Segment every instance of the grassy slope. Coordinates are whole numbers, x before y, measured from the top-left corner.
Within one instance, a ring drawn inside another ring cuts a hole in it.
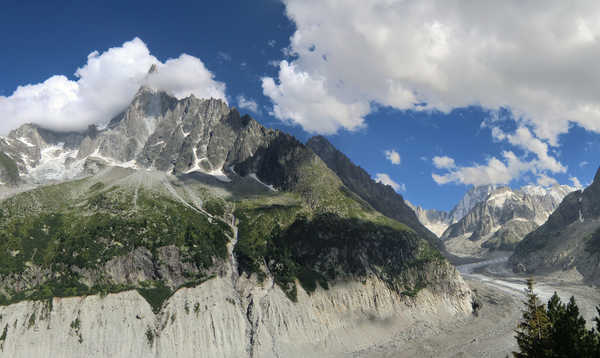
[[[0,151],[0,174],[2,174],[3,178],[0,178],[5,180],[9,184],[14,184],[18,183],[19,179],[19,173],[16,164],[13,159],[12,159],[4,153]]]
[[[246,200],[239,202],[235,213],[239,220],[239,239],[235,250],[241,271],[258,274],[259,279],[264,278],[266,269],[273,275],[276,282],[294,301],[296,297],[295,279],[299,281],[307,292],[313,292],[318,285],[327,288],[330,282],[351,277],[364,277],[369,274],[375,274],[399,292],[414,294],[427,283],[426,275],[408,278],[405,274],[410,271],[414,274],[426,264],[443,260],[438,250],[430,246],[405,225],[380,214],[342,185],[337,177],[316,157],[300,164],[295,173],[297,180],[291,193],[285,193],[266,199]]]
[[[164,195],[146,190],[139,190],[136,195],[131,188],[112,187],[104,188],[102,183],[91,184],[89,179],[35,189],[3,201],[0,211],[0,276],[18,279],[35,269],[46,273],[40,284],[28,286],[18,290],[2,288],[0,300],[4,304],[25,299],[44,299],[57,296],[72,296],[120,291],[124,289],[139,288],[149,297],[160,294],[165,286],[163,282],[132,282],[127,285],[117,285],[101,275],[90,285],[86,285],[80,274],[81,270],[93,271],[101,267],[114,257],[125,255],[140,247],[148,249],[156,260],[156,249],[172,244],[179,249],[184,260],[192,263],[202,272],[208,272],[216,259],[225,260],[227,235],[231,236],[230,227],[218,220],[209,221],[206,216]],[[198,282],[207,277],[195,277],[189,274],[189,283]],[[222,208],[213,205],[212,211],[221,212]]]
[[[92,178],[55,185],[51,185],[20,194],[2,202],[0,214],[0,276],[17,278],[35,268],[46,273],[44,282],[18,290],[3,288],[0,300],[7,303],[25,299],[44,299],[56,296],[69,296],[112,292],[135,288],[158,310],[163,301],[169,297],[173,288],[162,282],[131,282],[126,285],[117,285],[100,275],[97,282],[85,285],[79,270],[94,270],[115,257],[125,255],[140,247],[148,249],[156,259],[156,249],[169,245],[178,247],[184,260],[191,262],[203,272],[209,272],[216,261],[225,259],[227,236],[231,236],[230,228],[220,220],[209,221],[205,215],[160,192],[140,189],[136,192],[129,186],[108,186]],[[344,186],[336,175],[317,157],[310,154],[283,169],[293,168],[285,174],[295,179],[286,192],[234,198],[240,234],[235,251],[241,271],[258,274],[261,279],[269,271],[292,300],[296,298],[295,279],[299,280],[306,291],[313,292],[319,285],[326,288],[336,280],[375,274],[396,290],[412,295],[428,283],[424,266],[443,260],[440,254],[405,225],[382,215]],[[232,205],[219,199],[203,197],[204,209],[216,216],[226,216]],[[200,282],[207,276],[189,276],[189,284]]]

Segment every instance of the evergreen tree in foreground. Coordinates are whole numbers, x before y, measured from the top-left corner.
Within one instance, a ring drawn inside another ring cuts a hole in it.
[[[549,357],[549,340],[551,323],[547,315],[545,307],[540,301],[538,297],[533,290],[533,279],[527,279],[527,300],[525,303],[526,307],[523,313],[523,319],[518,325],[515,337],[521,352],[512,352],[515,358]]]
[[[594,320],[597,327],[587,330],[586,322],[580,313],[574,297],[572,297],[567,304],[562,303],[556,291],[547,304],[547,308],[541,304],[537,296],[533,291],[533,279],[528,279],[527,284],[527,295],[526,308],[523,312],[523,319],[519,323],[516,332],[516,337],[520,352],[513,352],[514,357],[559,358],[587,358],[600,358],[600,305],[597,309],[599,315]]]

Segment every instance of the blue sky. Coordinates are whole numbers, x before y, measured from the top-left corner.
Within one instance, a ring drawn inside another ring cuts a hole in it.
[[[54,128],[72,128],[74,118],[86,118],[80,122],[99,122],[123,102],[118,98],[107,104],[98,99],[54,113],[54,118],[43,117],[49,110],[31,111],[31,103],[64,103],[62,96],[74,95],[80,103],[91,98],[84,86],[99,93],[110,93],[111,81],[118,84],[130,74],[102,63],[108,49],[123,47],[137,37],[136,48],[150,52],[136,55],[140,68],[130,67],[135,75],[147,71],[146,62],[157,60],[166,67],[163,73],[197,74],[201,81],[192,79],[182,85],[158,78],[155,84],[180,93],[220,95],[267,126],[282,129],[305,141],[315,134],[324,134],[341,150],[373,176],[391,178],[404,198],[424,207],[449,210],[472,184],[498,183],[518,187],[528,184],[573,184],[574,177],[583,185],[590,183],[598,166],[597,154],[600,148],[599,73],[595,62],[600,52],[600,29],[593,20],[600,14],[600,6],[583,1],[566,10],[560,1],[548,1],[542,10],[517,2],[462,5],[453,1],[335,1],[258,0],[254,1],[180,2],[174,5],[151,1],[100,1],[4,2],[0,20],[0,95],[1,135],[22,121],[33,121]],[[94,58],[101,65],[95,77],[83,71],[76,77],[78,67],[92,71]],[[56,88],[45,80],[63,74]],[[120,61],[132,51],[119,51]],[[26,90],[16,91],[19,86],[37,85]],[[394,150],[393,162],[385,157]],[[120,97],[130,96],[129,89]]]

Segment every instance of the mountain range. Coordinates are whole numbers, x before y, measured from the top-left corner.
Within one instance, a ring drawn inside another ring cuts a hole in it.
[[[143,86],[127,108],[103,127],[91,126],[84,132],[60,133],[34,125],[21,126],[0,139],[0,331],[0,351],[11,357],[46,355],[73,357],[97,355],[116,357],[144,356],[267,357],[333,354],[390,339],[395,327],[405,327],[412,318],[431,312],[448,318],[471,313],[472,296],[457,270],[441,256],[439,240],[417,220],[400,195],[377,183],[322,138],[313,138],[306,146],[287,133],[267,128],[218,99],[180,98]]]
[[[544,223],[561,202],[565,196],[576,189],[565,185],[546,187],[529,185],[518,189],[488,185],[471,188],[453,210],[449,212],[442,212],[434,210],[425,210],[419,207],[415,208],[418,217],[424,225],[437,232],[449,252],[461,256],[485,256],[495,250],[503,250],[510,251],[514,249],[519,241],[532,231]]]

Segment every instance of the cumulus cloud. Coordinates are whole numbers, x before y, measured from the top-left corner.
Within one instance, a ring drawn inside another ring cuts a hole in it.
[[[525,127],[519,127],[514,134],[508,134],[496,127],[492,127],[492,133],[493,137],[499,140],[506,140],[511,144],[535,155],[538,159],[533,164],[542,170],[548,170],[554,173],[565,172],[566,168],[557,160],[548,153],[549,149],[548,145],[536,137]]]
[[[435,156],[432,160],[435,167],[439,169],[451,169],[456,167],[454,159],[447,156]]]
[[[524,155],[519,157],[512,151],[504,151],[501,158],[492,157],[488,159],[486,164],[475,164],[471,166],[457,166],[454,159],[446,156],[433,158],[433,163],[436,168],[448,170],[446,174],[431,174],[434,181],[439,184],[456,183],[480,185],[491,184],[508,184],[513,180],[528,172],[533,174],[539,185],[547,186],[557,184],[556,180],[550,177],[547,173],[565,173],[567,168],[549,153],[550,148],[548,144],[537,137],[526,127],[518,127],[514,133],[507,133],[496,127],[492,127],[492,135],[495,140],[507,142],[523,151]]]
[[[537,179],[537,184],[545,187],[549,187],[551,186],[558,185],[558,181],[555,179],[544,174],[540,174]]]
[[[294,122],[312,131],[331,132],[339,128],[354,129],[370,110],[369,103],[374,102],[400,109],[435,109],[443,111],[475,104],[491,109],[510,108],[517,117],[532,126],[537,137],[556,145],[558,135],[568,131],[570,121],[600,133],[600,68],[596,65],[600,52],[597,42],[600,35],[600,1],[584,0],[573,3],[556,0],[545,1],[542,7],[538,2],[509,1],[411,0],[405,1],[383,0],[284,0],[287,16],[297,25],[287,52],[294,55],[293,62],[280,62],[279,85],[269,78],[263,79],[264,92],[280,110],[273,111],[278,118]],[[298,94],[289,87],[309,91],[314,85],[320,98],[306,97],[290,100]],[[321,121],[329,124],[324,128],[316,124]],[[348,120],[347,113],[354,113],[353,120]],[[350,107],[359,107],[361,111],[350,111]],[[308,105],[313,108],[309,111],[303,108]]]
[[[574,177],[570,177],[569,179],[572,183],[575,188],[580,189],[582,188],[582,185],[578,178],[573,176]]]
[[[590,163],[587,161],[583,161],[579,163],[579,167],[583,168],[584,167],[588,165]]]
[[[406,185],[402,183],[398,183],[391,179],[389,175],[385,173],[377,173],[375,176],[375,181],[383,184],[391,186],[395,191],[406,191]]]
[[[247,98],[246,97],[242,95],[238,95],[236,98],[238,105],[239,109],[245,109],[255,113],[259,113],[260,112],[258,106],[258,104],[253,99]]]
[[[69,80],[66,76],[60,75],[53,76],[40,83],[20,86],[9,96],[0,96],[0,133],[5,133],[25,123],[34,123],[47,128],[62,131],[81,130],[94,123],[106,123],[126,107],[130,102],[140,86],[146,85],[169,92],[179,98],[183,98],[192,94],[200,98],[211,97],[225,99],[225,85],[214,80],[214,76],[204,65],[200,59],[184,54],[177,58],[169,59],[163,63],[153,56],[144,42],[138,37],[118,47],[111,48],[103,53],[94,51],[88,55],[87,63],[75,72],[76,80]],[[148,71],[152,65],[157,65],[157,70],[149,75]]]
[[[395,165],[399,165],[401,162],[401,158],[398,152],[392,149],[393,150],[386,150],[384,153],[386,157],[391,163]]]
[[[457,166],[451,169],[445,174],[432,174],[432,178],[436,183],[441,184],[453,183],[472,184],[476,186],[488,184],[507,184],[527,171],[535,171],[535,167],[532,167],[532,163],[525,162],[520,159],[511,151],[504,151],[502,154],[502,160],[495,157],[488,158],[485,165],[479,164],[475,164],[471,166]]]
[[[370,112],[370,105],[362,101],[353,102],[342,99],[329,91],[327,78],[309,73],[301,70],[294,64],[284,60],[279,63],[279,84],[275,83],[274,78],[266,77],[262,79],[263,93],[274,102],[273,109],[271,114],[282,120],[302,126],[305,131],[312,133],[331,134],[336,133],[341,127],[350,130],[356,130],[364,126],[364,116]]]

